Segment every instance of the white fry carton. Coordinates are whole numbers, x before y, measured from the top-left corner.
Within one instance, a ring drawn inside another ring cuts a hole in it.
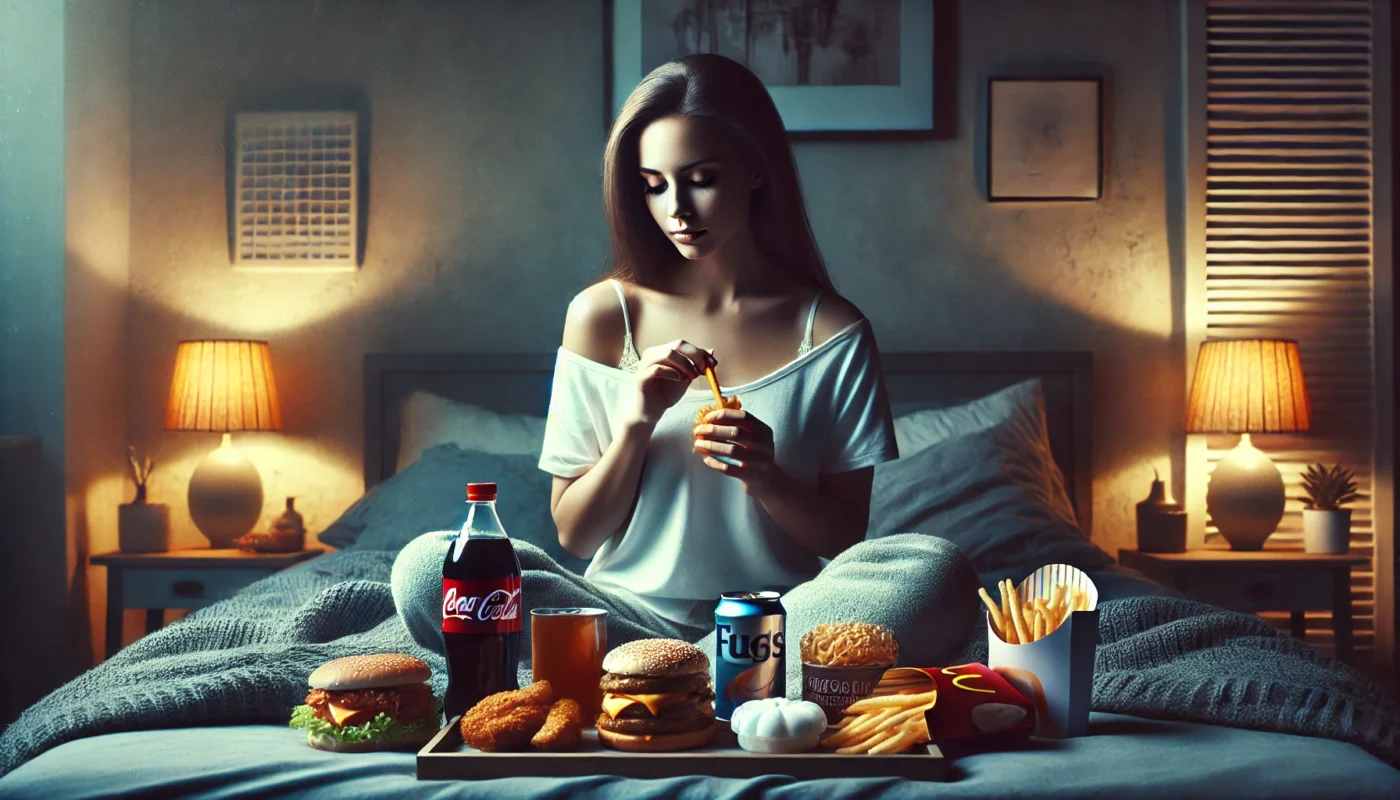
[[[988,612],[987,627],[989,652],[987,665],[1000,674],[1035,703],[1036,712],[1035,737],[1064,738],[1083,735],[1087,727],[1093,687],[1095,653],[1098,642],[1097,590],[1092,580],[1077,568],[1062,564],[1041,566],[1017,587],[1019,596],[1034,603],[1036,597],[1051,603],[1056,586],[1063,584],[1087,593],[1089,611],[1073,611],[1050,635],[1025,644],[1007,644],[998,634]]]

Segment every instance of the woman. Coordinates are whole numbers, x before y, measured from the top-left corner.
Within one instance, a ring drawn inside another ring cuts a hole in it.
[[[571,554],[592,560],[584,578],[565,571],[535,547],[518,542],[525,606],[578,605],[608,608],[610,645],[651,635],[697,640],[713,629],[713,608],[721,591],[769,589],[784,591],[792,639],[819,620],[829,592],[851,593],[849,585],[824,584],[826,559],[849,565],[913,559],[958,577],[959,607],[975,608],[976,576],[966,558],[941,539],[899,536],[864,544],[874,464],[897,457],[890,412],[871,326],[854,306],[834,292],[809,226],[793,158],[780,117],[762,83],[741,64],[717,55],[692,55],[664,64],[648,75],[629,98],[612,129],[604,162],[604,191],[615,261],[612,277],[581,292],[569,305],[557,361],[540,467],[554,476],[552,508],[560,543]],[[395,565],[395,596],[401,615],[420,644],[439,651],[440,593],[432,579],[443,559],[447,541],[430,533],[405,548]],[[938,598],[901,595],[895,585],[871,586],[864,620],[905,627]],[[704,370],[714,367],[726,396],[737,395],[742,407],[716,410],[697,421],[699,409],[715,403]],[[971,612],[935,640],[962,641]],[[873,583],[893,584],[899,576],[867,569]]]

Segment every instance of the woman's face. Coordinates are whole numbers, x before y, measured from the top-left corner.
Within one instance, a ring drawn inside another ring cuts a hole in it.
[[[747,225],[752,190],[762,183],[742,162],[726,137],[718,135],[711,125],[686,117],[666,117],[646,126],[639,138],[640,178],[644,183],[646,201],[653,219],[685,258],[695,260],[719,250]]]

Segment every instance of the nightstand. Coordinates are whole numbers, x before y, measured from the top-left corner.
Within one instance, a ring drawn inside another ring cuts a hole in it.
[[[1118,551],[1121,566],[1137,569],[1156,581],[1197,599],[1229,609],[1250,613],[1262,611],[1290,611],[1290,633],[1301,640],[1305,633],[1304,611],[1328,610],[1332,615],[1335,657],[1346,663],[1352,663],[1353,633],[1350,573],[1352,566],[1369,564],[1369,557],[1351,554],[1331,555],[1309,554],[1300,549],[1268,548],[1261,551],[1237,551],[1220,548],[1202,548],[1180,553],[1142,553],[1127,548]]]
[[[109,553],[92,556],[91,564],[107,566],[106,656],[110,657],[122,648],[122,612],[126,609],[147,609],[146,630],[148,634],[162,626],[164,610],[168,608],[195,610],[232,596],[241,589],[276,572],[321,554],[323,550],[317,549],[286,553],[252,553],[234,549],[210,549],[206,548],[149,553]]]

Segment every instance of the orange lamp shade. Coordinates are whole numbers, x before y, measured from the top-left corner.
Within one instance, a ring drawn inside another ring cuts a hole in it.
[[[1272,433],[1305,432],[1310,428],[1310,407],[1302,370],[1298,344],[1292,340],[1242,339],[1206,341],[1200,348],[1187,409],[1187,431],[1193,433]]]
[[[230,340],[181,341],[178,346],[165,423],[166,430],[227,432],[234,431],[280,431],[283,427],[271,363],[269,344],[264,341]]]

